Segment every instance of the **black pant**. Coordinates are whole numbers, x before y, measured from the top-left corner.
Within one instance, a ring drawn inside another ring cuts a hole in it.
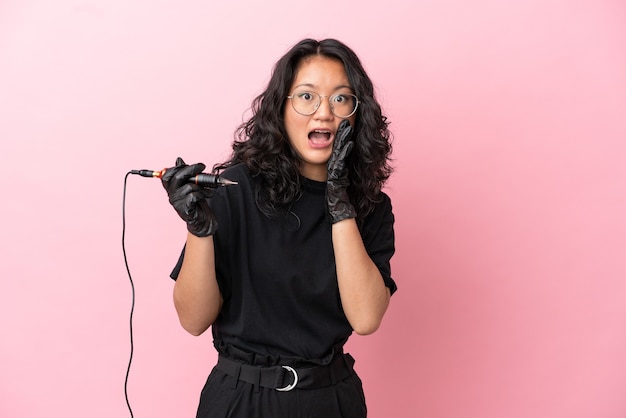
[[[296,388],[290,391],[283,392],[238,380],[215,367],[209,376],[203,389],[197,414],[197,418],[365,418],[367,414],[364,395],[360,378],[354,371],[346,378],[331,385],[314,389],[304,389]]]

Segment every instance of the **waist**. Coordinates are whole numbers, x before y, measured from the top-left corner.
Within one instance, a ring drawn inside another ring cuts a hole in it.
[[[267,367],[251,365],[220,355],[216,368],[239,381],[280,391],[289,391],[295,389],[315,389],[333,385],[344,380],[354,373],[354,359],[349,353],[339,353],[328,364],[311,366],[281,365]]]

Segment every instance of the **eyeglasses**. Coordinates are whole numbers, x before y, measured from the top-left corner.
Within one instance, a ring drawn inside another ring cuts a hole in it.
[[[356,112],[359,102],[357,96],[347,93],[339,93],[329,96],[321,96],[317,93],[309,91],[296,91],[291,95],[286,97],[291,100],[294,110],[298,113],[305,116],[309,116],[315,113],[321,104],[322,97],[328,97],[331,111],[336,116],[342,118],[347,118],[351,116]]]

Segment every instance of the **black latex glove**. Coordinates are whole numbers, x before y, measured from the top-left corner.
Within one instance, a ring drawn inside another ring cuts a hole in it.
[[[186,222],[188,231],[194,235],[200,237],[205,237],[215,233],[218,225],[207,201],[212,195],[211,190],[199,186],[188,182],[190,178],[195,176],[202,172],[205,168],[204,164],[200,163],[192,165],[188,165],[179,157],[176,161],[176,166],[166,170],[161,179],[163,186],[167,192],[169,197],[169,201],[182,219]]]
[[[356,217],[356,212],[349,199],[347,190],[349,185],[348,170],[346,167],[345,161],[355,143],[350,139],[352,130],[348,120],[343,120],[340,124],[335,136],[332,154],[328,162],[328,172],[326,194],[327,208],[330,219],[333,224],[345,219]]]

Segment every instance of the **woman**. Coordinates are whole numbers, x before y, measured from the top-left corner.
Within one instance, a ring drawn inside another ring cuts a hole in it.
[[[394,252],[393,214],[389,197],[380,190],[392,171],[389,162],[391,147],[387,121],[374,97],[373,85],[353,51],[333,38],[320,41],[306,39],[298,43],[277,62],[266,90],[253,101],[253,116],[238,129],[230,161],[214,166],[214,172],[237,183],[210,191],[189,182],[190,178],[205,170],[203,164],[186,165],[180,158],[161,178],[173,206],[187,224],[188,235],[185,247],[171,277],[175,280],[174,301],[181,324],[190,334],[199,335],[211,327],[219,359],[202,392],[197,417],[366,417],[366,407],[361,382],[353,368],[354,360],[342,348],[353,331],[364,336],[378,329],[396,286],[390,275],[390,260]]]

